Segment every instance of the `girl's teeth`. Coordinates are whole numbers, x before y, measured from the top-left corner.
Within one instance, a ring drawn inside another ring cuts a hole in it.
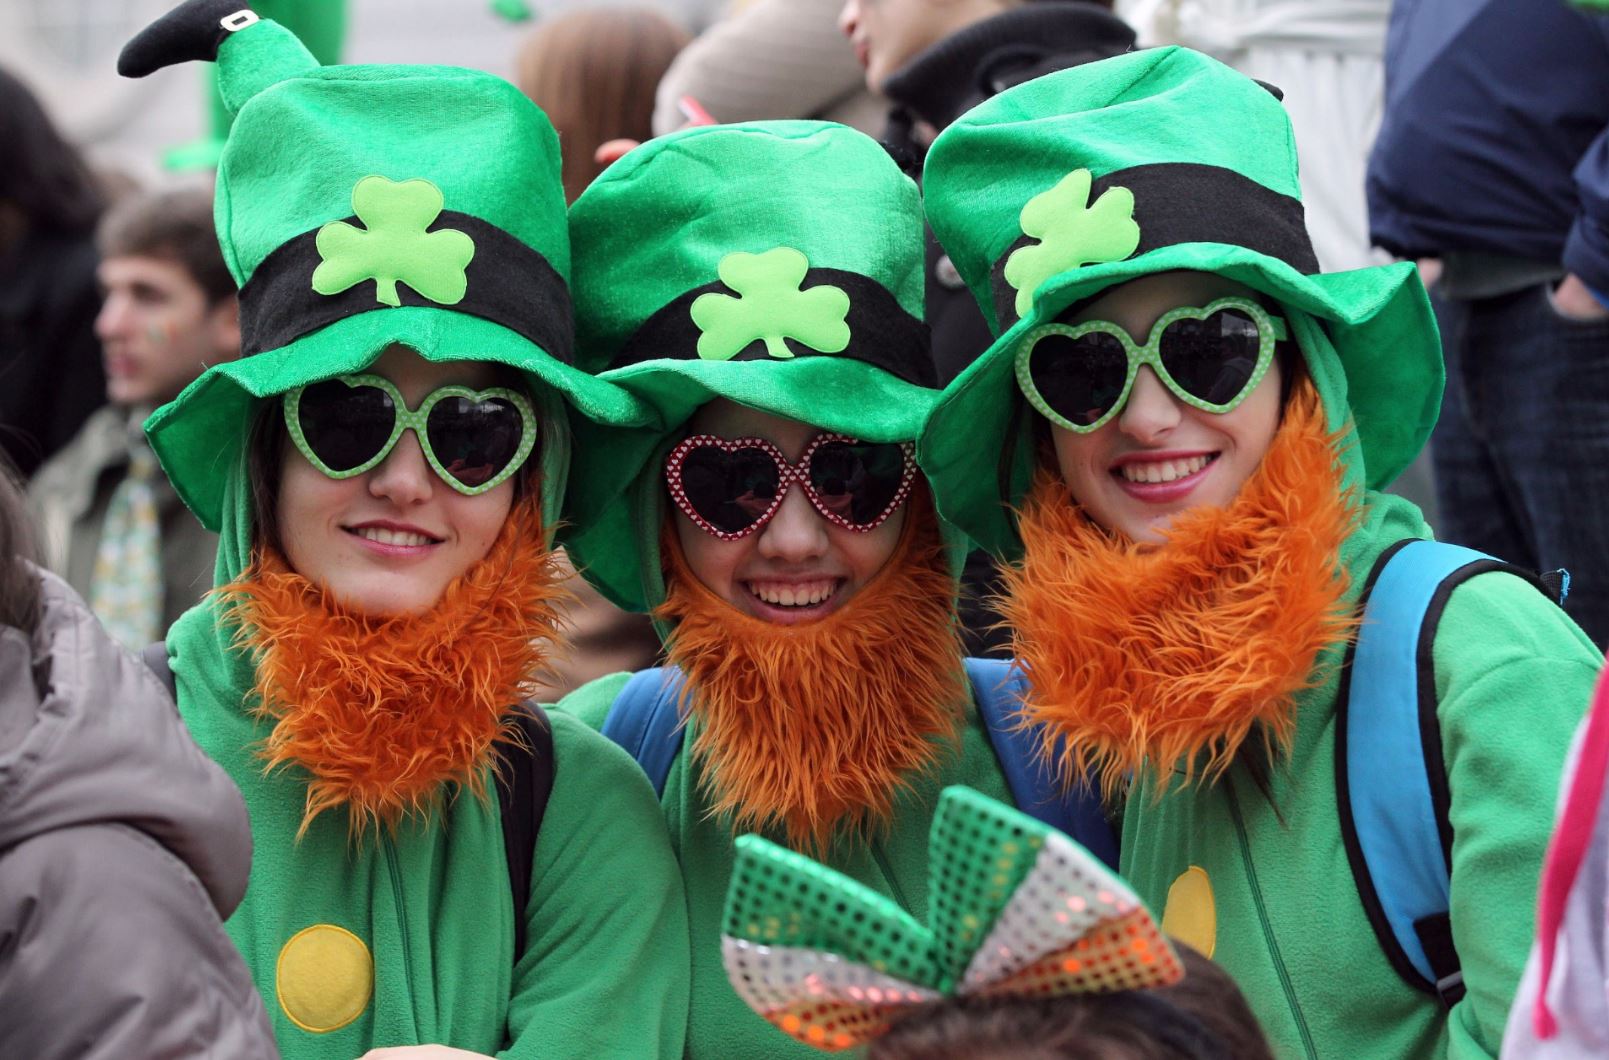
[[[756,597],[769,604],[776,606],[813,606],[829,598],[835,590],[837,584],[831,580],[815,583],[785,585],[777,585],[766,583],[749,583],[749,589]]]
[[[1125,464],[1119,470],[1126,480],[1139,483],[1167,483],[1189,476],[1203,469],[1212,459],[1206,454],[1192,457],[1172,460]]]
[[[382,544],[398,546],[423,546],[431,543],[431,539],[421,534],[366,526],[355,531],[360,537]]]

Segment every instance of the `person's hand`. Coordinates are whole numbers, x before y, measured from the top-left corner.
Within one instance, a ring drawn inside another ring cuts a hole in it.
[[[1552,294],[1553,305],[1560,314],[1568,318],[1581,321],[1595,321],[1609,318],[1609,307],[1605,307],[1576,275],[1568,273]]]
[[[492,1060],[488,1055],[440,1045],[421,1045],[417,1046],[391,1047],[371,1050],[362,1055],[358,1060]]]
[[[594,161],[601,165],[609,165],[633,149],[640,145],[640,141],[628,138],[621,138],[604,142],[595,150]]]
[[[1422,284],[1427,288],[1432,287],[1440,277],[1443,268],[1441,258],[1420,258],[1416,263]]]

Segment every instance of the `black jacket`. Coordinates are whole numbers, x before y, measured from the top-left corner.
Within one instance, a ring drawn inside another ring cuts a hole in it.
[[[885,139],[897,161],[918,177],[926,145],[912,133],[918,121],[939,132],[972,107],[1011,87],[1048,73],[1130,51],[1135,44],[1135,31],[1105,8],[1087,0],[1049,0],[1018,7],[968,27],[926,50],[886,81],[883,91],[895,105]],[[926,249],[926,318],[932,332],[933,357],[940,385],[948,383],[989,346],[993,338],[978,307],[929,228]],[[1010,657],[1009,632],[997,626],[985,600],[1001,590],[994,563],[987,555],[978,550],[969,556],[963,573],[959,609],[968,655]]]
[[[940,132],[968,109],[1006,89],[1039,76],[1133,49],[1135,31],[1105,8],[1087,0],[1030,3],[972,25],[923,52],[887,80],[882,90],[895,105],[885,137],[897,159],[916,176],[926,148],[912,133],[918,120]],[[933,355],[940,383],[947,383],[988,347],[992,338],[978,308],[929,230],[926,275],[927,320],[933,331]]]
[[[97,255],[90,237],[35,232],[0,254],[0,445],[26,479],[47,458],[70,442],[90,414],[105,403],[106,396],[100,346],[92,328],[101,303],[96,281]]]
[[[1386,41],[1384,118],[1370,158],[1367,188],[1373,241],[1402,257],[1436,256],[1451,251],[1482,251],[1564,267],[1602,295],[1609,294],[1609,17],[1583,13],[1558,0],[1534,4],[1490,0],[1396,0]]]

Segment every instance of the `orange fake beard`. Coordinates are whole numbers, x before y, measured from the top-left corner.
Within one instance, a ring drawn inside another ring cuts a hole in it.
[[[1311,383],[1299,381],[1275,440],[1230,507],[1190,509],[1171,522],[1162,545],[1139,544],[1097,526],[1071,501],[1060,477],[1041,469],[1018,519],[1026,554],[1006,574],[1001,613],[1014,632],[1014,647],[1032,687],[1023,720],[1047,725],[1059,774],[1069,780],[1091,774],[1111,799],[1146,762],[1156,771],[1159,795],[1175,773],[1209,784],[1227,769],[1248,737],[1258,734],[1270,755],[1287,752],[1295,731],[1295,697],[1324,679],[1316,664],[1322,652],[1348,639],[1356,624],[1345,602],[1348,580],[1337,564],[1341,545],[1357,523],[1352,495],[1342,490],[1337,436],[1330,433]]]
[[[899,542],[885,567],[840,610],[817,622],[787,627],[747,616],[706,588],[688,569],[673,530],[663,534],[668,594],[654,616],[675,625],[667,644],[667,658],[686,675],[681,712],[698,720],[691,751],[715,816],[728,819],[734,832],[779,830],[793,848],[823,851],[840,832],[875,828],[889,819],[897,791],[953,745],[967,695],[954,611],[955,588],[930,500],[924,491],[913,495]]]
[[[510,711],[530,696],[554,633],[562,576],[541,536],[538,500],[517,503],[490,552],[449,585],[434,608],[421,615],[369,616],[345,607],[288,566],[275,550],[259,546],[245,575],[218,590],[232,619],[241,624],[236,642],[254,653],[256,712],[275,723],[260,752],[269,769],[297,765],[309,775],[301,835],[321,812],[345,805],[355,835],[373,824],[394,827],[405,815],[427,811],[452,782],[483,798],[493,744],[504,731]]]

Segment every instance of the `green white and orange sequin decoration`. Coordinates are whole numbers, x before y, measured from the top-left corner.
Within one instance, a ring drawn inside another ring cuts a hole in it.
[[[756,836],[741,836],[724,918],[723,953],[728,977],[739,996],[768,1021],[801,1042],[829,1051],[851,1048],[878,1036],[908,1009],[950,995],[1039,997],[1119,991],[1169,985],[1183,975],[1177,956],[1146,909],[1126,884],[1074,841],[1035,820],[964,787],[949,787],[941,796],[929,841],[930,924],[923,924],[882,895],[810,859]]]

